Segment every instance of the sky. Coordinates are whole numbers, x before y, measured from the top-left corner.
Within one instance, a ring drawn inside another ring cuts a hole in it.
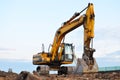
[[[54,0],[0,0],[0,60],[2,63],[4,59],[9,65],[10,63],[6,61],[6,60],[26,62],[32,62],[32,56],[42,50],[42,44],[44,43],[46,53],[48,50],[49,44],[52,44],[56,30],[61,26],[63,22],[67,21],[75,12],[79,12],[87,6],[89,2],[93,3],[94,4],[95,16],[95,30],[94,47],[96,50],[95,54],[94,52],[94,56],[98,61],[98,65],[103,66],[114,66],[114,64],[118,66],[120,66],[120,55],[120,26],[120,21],[119,23],[120,15],[120,9],[119,11],[120,4],[119,6],[120,1],[108,0],[58,0],[60,1]],[[77,57],[82,57],[83,49],[83,28],[81,25],[80,27],[66,35],[66,37],[65,41],[69,43],[73,43],[75,46],[75,53]],[[4,67],[5,64],[0,64]],[[105,61],[109,63],[106,64]],[[83,14],[85,13],[84,11]]]

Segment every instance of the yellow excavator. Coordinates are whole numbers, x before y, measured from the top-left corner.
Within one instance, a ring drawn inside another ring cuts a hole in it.
[[[56,31],[53,43],[50,47],[49,50],[49,52],[45,52],[44,50],[41,52],[37,54],[33,55],[33,64],[36,65],[45,65],[49,66],[50,69],[54,69],[58,70],[58,74],[67,74],[68,70],[69,69],[65,66],[61,66],[61,65],[66,64],[72,64],[75,57],[74,54],[75,54],[74,49],[74,48],[73,44],[67,43],[64,42],[65,36],[65,35],[79,27],[83,25],[84,31],[84,50],[82,59],[84,62],[84,64],[80,63],[82,66],[83,67],[85,67],[82,65],[86,64],[87,66],[87,70],[88,72],[92,70],[93,72],[94,70],[94,69],[96,62],[94,58],[93,59],[93,54],[95,51],[92,46],[93,46],[94,30],[94,23],[95,19],[94,8],[92,3],[89,3],[87,7],[85,8],[80,12],[75,13],[68,21],[64,22],[62,26]],[[81,14],[81,13],[86,10],[86,13],[82,15]],[[37,71],[38,70],[42,69],[39,67],[41,66],[37,67]],[[83,69],[85,68],[81,68]],[[84,70],[83,71],[84,73]]]

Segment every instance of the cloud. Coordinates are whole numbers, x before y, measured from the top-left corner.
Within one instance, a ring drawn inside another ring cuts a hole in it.
[[[116,60],[120,62],[120,51],[115,51],[115,52],[108,54],[105,55],[106,58],[108,58],[112,60]]]
[[[15,51],[17,49],[9,48],[0,47],[0,51]]]
[[[108,59],[106,60],[110,62],[110,61],[114,62],[112,61],[119,62],[120,62],[120,51],[116,51],[105,55],[103,58]]]
[[[6,59],[5,57],[4,59],[0,59],[0,61],[11,62],[32,62],[32,60],[24,59],[15,59],[11,58],[13,59],[8,58]]]
[[[120,49],[119,51],[111,52],[113,53],[105,54],[105,55],[101,57],[97,57],[96,59],[99,66],[100,67],[114,66],[120,66],[119,62],[120,64]]]
[[[99,26],[95,26],[95,32],[94,43],[94,47],[96,50],[95,55],[94,53],[95,57],[104,57],[104,56],[112,53],[116,51],[119,51],[120,49],[120,44],[119,46],[120,42],[120,34],[119,36],[120,32],[120,26],[119,28],[120,25],[118,24],[113,25],[109,25],[107,22],[105,25]]]
[[[114,41],[111,39],[106,40],[108,39],[100,39],[102,40],[97,40],[94,42],[94,46],[96,50],[95,55],[97,57],[102,57],[106,55],[106,54],[110,54],[116,51],[119,51],[120,49],[119,41],[117,40],[115,41],[114,39]]]

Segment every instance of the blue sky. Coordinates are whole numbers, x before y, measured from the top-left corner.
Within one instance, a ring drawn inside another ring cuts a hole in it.
[[[98,61],[100,66],[107,66],[106,63],[100,64],[105,61],[102,59],[106,59],[106,60],[111,62],[111,64],[107,64],[112,66],[112,64],[120,62],[120,54],[115,54],[115,52],[120,52],[120,23],[119,21],[120,17],[120,9],[119,11],[120,4],[119,6],[120,1],[108,0],[79,0],[73,0],[75,1],[69,0],[58,0],[60,1],[54,0],[25,0],[1,0],[0,3],[0,59],[3,60],[3,59],[12,60],[26,61],[31,62],[33,54],[35,54],[41,51],[41,46],[43,42],[45,46],[45,49],[47,52],[49,44],[52,44],[55,32],[60,27],[62,23],[69,19],[75,12],[79,12],[87,6],[90,1],[94,4],[95,12],[95,30],[94,47],[96,50],[95,54],[94,52],[94,57],[99,60]],[[82,50],[83,46],[83,28],[81,25],[81,27],[68,34],[65,41],[68,42],[73,43],[75,46],[75,54],[76,52],[77,57],[81,57],[83,52]]]

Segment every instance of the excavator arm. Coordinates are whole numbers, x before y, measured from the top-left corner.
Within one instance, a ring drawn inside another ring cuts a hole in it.
[[[92,57],[93,59],[92,55],[94,51],[94,49],[90,48],[90,45],[91,41],[94,37],[94,17],[95,17],[93,5],[92,3],[89,3],[88,6],[79,13],[75,13],[70,19],[63,24],[63,26],[58,29],[55,35],[51,51],[52,57],[52,61],[56,59],[54,58],[59,55],[57,55],[59,47],[61,43],[61,42],[67,33],[68,33],[81,26],[82,24],[84,27],[84,55],[85,55],[91,60],[93,60]],[[82,12],[86,9],[87,9],[86,14],[82,15],[83,16],[77,17],[79,16],[81,12]],[[79,17],[76,19],[74,18]],[[88,63],[87,61],[86,63]],[[91,64],[93,64],[92,62]]]
[[[94,23],[95,19],[94,21],[95,16],[94,11],[93,4],[91,4],[90,7],[89,6],[86,12],[86,19],[85,17],[86,20],[84,22],[84,49],[83,58],[88,66],[89,66],[89,67],[91,70],[94,64],[93,53],[94,51],[95,53],[95,49],[93,49],[93,45],[94,31]]]

